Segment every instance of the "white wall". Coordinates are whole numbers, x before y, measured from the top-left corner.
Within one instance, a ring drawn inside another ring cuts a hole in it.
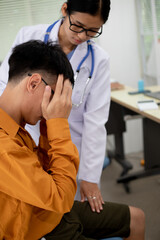
[[[51,24],[61,16],[61,12],[60,10],[64,0],[49,0],[45,1],[33,0],[35,1],[29,0],[7,0],[3,1],[0,1],[0,56],[0,61],[4,61],[3,60],[8,52],[19,30],[24,26],[45,23]]]
[[[136,6],[135,0],[111,0],[111,9],[110,16],[108,21],[104,27],[104,32],[100,38],[98,43],[108,52],[110,56],[111,72],[111,77],[120,82],[124,84],[132,87],[137,88],[137,83],[141,76],[141,66],[139,46],[138,27],[137,21]],[[124,141],[125,143],[125,153],[141,151],[143,147],[142,144],[142,127],[141,120],[133,120],[131,121],[127,121],[127,133],[125,133]]]

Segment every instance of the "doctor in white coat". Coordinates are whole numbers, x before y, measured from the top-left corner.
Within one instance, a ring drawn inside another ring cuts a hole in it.
[[[72,98],[73,106],[69,119],[72,140],[76,145],[79,151],[80,159],[80,163],[79,172],[77,178],[78,187],[75,199],[83,201],[88,198],[92,211],[100,212],[103,208],[103,199],[99,187],[106,147],[106,131],[104,126],[107,121],[108,117],[110,101],[110,82],[109,59],[109,55],[93,41],[93,38],[98,37],[103,32],[103,25],[108,19],[110,8],[110,0],[67,0],[62,6],[61,10],[64,17],[50,26],[46,24],[26,27],[22,28],[19,32],[12,47],[32,39],[47,41],[52,41],[60,44],[64,52],[67,54],[73,68],[75,75],[75,85]],[[0,94],[2,93],[8,80],[8,58],[12,52],[10,51],[3,62],[0,69]],[[39,125],[35,126],[37,127],[27,126],[27,129],[37,144],[39,135]]]

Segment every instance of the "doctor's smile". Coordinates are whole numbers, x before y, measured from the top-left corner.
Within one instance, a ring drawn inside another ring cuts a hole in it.
[[[76,44],[81,44],[82,42],[82,40],[74,39],[72,40],[74,40]]]

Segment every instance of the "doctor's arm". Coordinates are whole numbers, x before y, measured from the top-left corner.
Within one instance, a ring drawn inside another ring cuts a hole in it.
[[[7,84],[8,80],[8,72],[9,70],[8,59],[10,55],[10,51],[2,63],[0,67],[0,96],[1,96]]]
[[[18,33],[16,37],[14,42],[13,42],[12,46],[2,63],[0,67],[0,95],[2,94],[7,84],[8,80],[9,66],[8,61],[10,56],[12,52],[12,49],[17,45],[23,42],[23,30],[21,29]]]
[[[24,27],[22,28],[21,28],[17,35],[16,36],[16,37],[13,43],[11,48],[3,61],[0,67],[0,95],[2,94],[7,84],[8,80],[9,66],[8,61],[10,56],[12,52],[12,50],[15,46],[24,42],[28,40],[29,40],[30,37],[29,34],[25,34],[27,28],[28,30],[29,28]]]
[[[103,207],[103,200],[98,184],[100,181],[103,165],[105,155],[106,145],[106,134],[105,123],[107,122],[108,118],[110,102],[110,82],[109,59],[103,59],[96,68],[95,71],[94,81],[86,103],[86,111],[84,114],[84,125],[83,129],[82,138],[81,157],[79,171],[79,179],[81,180],[80,187],[81,199],[83,202],[86,196],[90,204],[93,211],[99,212]]]

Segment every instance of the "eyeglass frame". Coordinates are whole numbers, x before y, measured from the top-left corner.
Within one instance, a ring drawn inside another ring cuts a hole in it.
[[[92,38],[96,38],[98,37],[102,34],[103,28],[103,24],[101,27],[101,32],[99,32],[89,29],[85,29],[84,27],[80,26],[77,25],[72,23],[70,18],[70,14],[68,14],[69,22],[70,24],[69,29],[74,32],[76,33],[80,33],[84,32],[87,34],[85,35]],[[73,26],[83,29],[79,32],[75,31],[72,29],[71,30],[71,26]],[[86,33],[89,31],[90,31],[94,33],[96,34],[94,35],[99,34],[98,36],[91,36]]]
[[[41,80],[45,83],[46,86],[51,86],[44,80],[41,76]],[[51,91],[52,95],[54,95],[54,90],[52,88]],[[32,74],[30,73],[28,73],[28,76],[32,76]]]

